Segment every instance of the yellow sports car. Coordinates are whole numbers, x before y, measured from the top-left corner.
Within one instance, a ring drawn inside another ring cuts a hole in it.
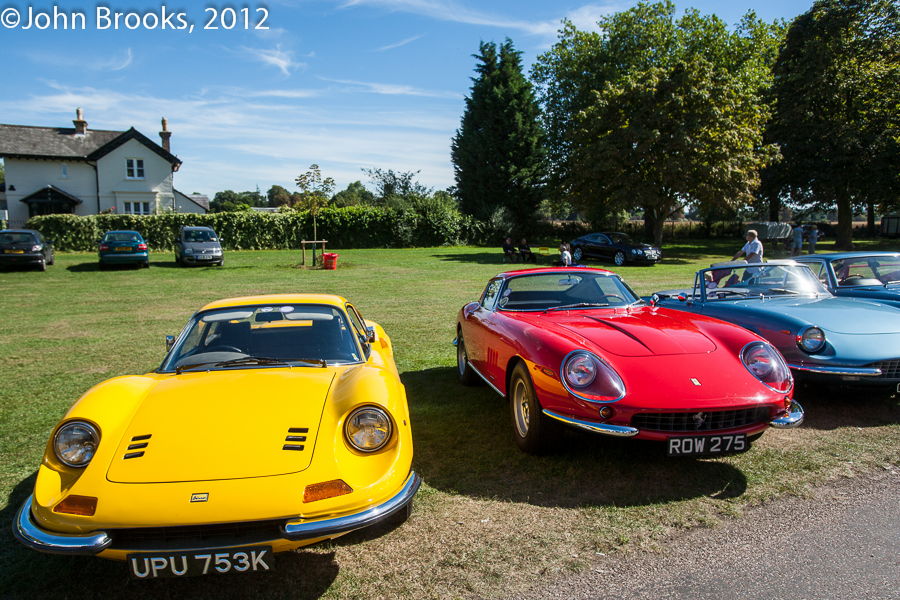
[[[94,555],[127,562],[131,577],[141,579],[273,569],[272,554],[335,537],[379,522],[406,520],[421,480],[411,469],[413,450],[406,394],[395,365],[391,341],[379,325],[366,321],[343,297],[325,295],[272,295],[219,300],[200,309],[177,338],[167,336],[168,353],[157,371],[144,375],[113,378],[92,388],[75,403],[54,430],[48,442],[32,496],[21,506],[13,527],[17,539],[30,548],[46,553]]]

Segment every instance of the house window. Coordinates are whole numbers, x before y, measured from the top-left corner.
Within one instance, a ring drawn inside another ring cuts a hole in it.
[[[68,173],[67,164],[62,162],[61,167],[61,173],[60,177],[64,179],[68,178]]]
[[[124,214],[141,215],[150,215],[150,202],[124,202]]]
[[[126,179],[145,179],[144,168],[144,163],[143,159],[129,158],[126,161]]]

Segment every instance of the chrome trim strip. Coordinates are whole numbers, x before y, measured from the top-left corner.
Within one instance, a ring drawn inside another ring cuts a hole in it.
[[[878,376],[882,374],[881,369],[875,368],[853,367],[840,367],[813,365],[804,365],[788,363],[789,368],[794,370],[822,374],[842,375],[857,376]]]
[[[409,503],[420,487],[422,480],[415,472],[411,471],[404,485],[398,493],[385,502],[354,514],[339,517],[308,520],[297,522],[288,522],[281,527],[284,538],[293,541],[300,541],[310,539],[331,537],[346,533],[372,525],[398,511]]]
[[[593,404],[609,404],[617,402],[623,398],[627,393],[624,381],[615,369],[606,361],[588,350],[578,349],[567,354],[562,360],[559,374],[560,380],[567,391],[572,395],[580,399]],[[565,369],[567,361],[575,354],[585,354],[591,356],[606,366],[617,375],[622,383],[624,393],[617,398],[610,400],[598,400],[589,398],[579,394],[571,389],[565,377]],[[619,328],[614,326],[614,329],[619,330]],[[643,344],[640,340],[636,340],[640,343]]]
[[[612,425],[601,423],[585,421],[562,415],[546,409],[542,409],[542,413],[550,417],[568,425],[591,432],[618,437],[632,437],[638,434],[640,430],[632,427]]]
[[[78,555],[95,555],[101,552],[111,545],[112,540],[104,531],[97,531],[82,535],[75,535],[54,533],[42,529],[35,524],[32,519],[32,497],[30,496],[20,508],[12,526],[14,536],[22,544],[36,551],[51,554]]]
[[[505,398],[507,396],[502,392],[486,377],[482,374],[474,367],[469,360],[468,366],[483,380],[495,391],[503,397]]]
[[[781,429],[790,429],[798,426],[804,421],[804,411],[801,405],[795,401],[792,402],[788,415],[774,420],[770,422],[770,426]]]

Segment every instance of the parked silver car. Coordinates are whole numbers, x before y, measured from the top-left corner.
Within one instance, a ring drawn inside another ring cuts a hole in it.
[[[182,228],[178,238],[175,243],[175,262],[181,266],[201,264],[215,264],[221,267],[224,263],[224,256],[220,238],[212,228],[204,226],[188,226]]]

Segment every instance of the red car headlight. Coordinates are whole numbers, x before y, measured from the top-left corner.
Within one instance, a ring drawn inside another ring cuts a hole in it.
[[[742,362],[750,373],[770,388],[779,392],[786,393],[792,388],[793,380],[789,368],[780,354],[770,345],[760,340],[746,345],[741,351],[740,356]]]
[[[626,393],[624,382],[615,370],[605,361],[599,357],[586,351],[577,350],[567,355],[563,362],[561,368],[561,380],[568,391],[573,395],[584,400],[595,402],[612,402],[621,399]]]

